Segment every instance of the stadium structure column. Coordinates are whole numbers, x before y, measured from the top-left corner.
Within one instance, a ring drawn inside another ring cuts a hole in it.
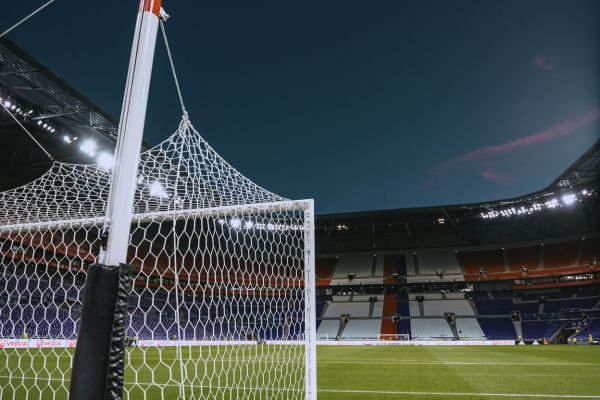
[[[104,228],[104,235],[106,239],[99,256],[100,263],[90,266],[86,283],[86,292],[83,305],[77,344],[73,361],[69,400],[121,399],[123,390],[125,324],[127,309],[127,299],[130,289],[131,268],[126,262],[137,177],[155,47],[161,12],[161,0],[140,0],[121,115],[107,210],[107,222]]]

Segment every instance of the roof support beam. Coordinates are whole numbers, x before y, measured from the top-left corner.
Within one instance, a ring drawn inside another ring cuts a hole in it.
[[[7,76],[24,74],[36,72],[38,72],[38,70],[36,69],[28,69],[24,70],[16,71],[4,72],[0,72],[0,77],[4,77]]]
[[[33,118],[31,119],[35,121],[38,120],[43,120],[51,118],[59,117],[78,114],[82,113],[86,113],[91,111],[93,110],[87,109],[80,109],[82,110],[67,111],[63,112],[59,112],[52,114],[47,114],[41,115]]]

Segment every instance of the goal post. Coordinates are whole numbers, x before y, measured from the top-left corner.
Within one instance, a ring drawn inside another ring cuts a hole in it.
[[[128,346],[125,359],[124,398],[135,399],[159,392],[158,399],[181,398],[238,398],[251,395],[287,399],[314,399],[316,395],[316,335],[314,325],[314,270],[312,201],[281,201],[262,204],[133,214],[128,261],[134,267],[132,289],[128,300],[129,316],[127,323]],[[2,293],[10,300],[1,304],[3,323],[0,351],[6,362],[0,369],[0,386],[5,396],[59,399],[67,398],[69,369],[77,336],[85,277],[101,245],[98,234],[103,224],[102,218],[69,222],[24,225],[0,230],[2,241]]]

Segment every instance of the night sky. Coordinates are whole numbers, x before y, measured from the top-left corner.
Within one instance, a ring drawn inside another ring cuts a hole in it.
[[[475,202],[516,196],[544,188],[600,137],[600,2],[595,0],[435,1],[186,1],[164,1],[169,18],[167,30],[187,107],[195,127],[222,156],[254,182],[288,198],[315,198],[317,211],[323,213]],[[137,0],[103,2],[58,0],[7,37],[116,118],[120,111],[137,8]],[[154,145],[176,130],[181,114],[162,41],[158,43],[144,140]],[[0,32],[46,1],[7,1],[0,15]]]

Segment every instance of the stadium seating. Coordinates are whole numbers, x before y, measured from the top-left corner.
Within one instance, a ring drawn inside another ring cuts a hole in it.
[[[460,318],[460,317],[455,320],[458,333],[460,338],[476,340],[482,340],[487,339],[479,323],[476,318]]]
[[[331,285],[350,284],[383,284],[384,261],[384,257],[377,257],[370,254],[368,255],[344,255],[338,257],[336,266],[331,281]],[[349,274],[355,274],[355,277],[351,281],[348,277]]]
[[[469,251],[462,252],[458,255],[461,259],[465,270],[465,274],[468,274],[478,276],[482,267],[484,267],[488,274],[500,273],[505,271],[505,263],[503,251],[499,249],[495,250]]]
[[[408,273],[407,278],[407,282],[411,283],[430,282],[441,282],[464,281],[464,277],[454,252],[444,252],[416,254],[411,257],[412,261],[412,268]],[[416,258],[418,269],[414,267],[414,259]]]
[[[427,300],[423,302],[424,314],[426,316],[441,316],[447,313],[453,313],[458,316],[474,316],[475,314],[468,301],[463,299],[464,300]]]
[[[522,321],[521,325],[522,329],[522,333],[523,339],[528,340],[537,340],[547,338],[545,335],[548,329],[550,321]]]
[[[584,265],[588,265],[593,258],[600,260],[600,237],[595,237],[591,238],[588,238],[583,241],[579,262],[579,264]]]
[[[331,284],[331,279],[335,265],[337,260],[334,258],[329,258],[325,259],[316,259],[315,264],[316,268],[315,269],[316,281],[317,285],[323,285],[325,286]]]
[[[317,335],[322,338],[325,337],[329,339],[334,339],[337,335],[339,328],[340,324],[340,320],[338,319],[336,320],[323,320],[319,326],[317,330]]]
[[[531,270],[539,268],[541,263],[540,246],[531,246],[525,247],[509,248],[505,250],[509,266],[510,271],[521,271],[522,266],[526,266]]]
[[[342,333],[342,338],[353,339],[376,339],[380,337],[382,321],[379,317],[378,319],[351,319],[347,324]]]
[[[596,340],[600,339],[600,319],[598,319],[593,321],[588,325],[576,336],[578,340],[583,341],[587,341],[589,337],[590,333],[591,334],[593,339]]]
[[[348,314],[353,317],[369,317],[370,302],[331,302],[325,311],[324,318],[338,318],[344,314]]]
[[[490,340],[516,340],[517,337],[512,320],[509,318],[477,318],[478,322],[486,337]]]
[[[581,247],[582,241],[571,241],[569,242],[565,242],[545,245],[543,251],[543,264],[544,268],[560,268],[572,266],[576,264],[577,259],[580,247]]]
[[[445,318],[414,318],[410,320],[411,338],[414,339],[428,340],[433,339],[453,339],[454,337],[452,331]]]

